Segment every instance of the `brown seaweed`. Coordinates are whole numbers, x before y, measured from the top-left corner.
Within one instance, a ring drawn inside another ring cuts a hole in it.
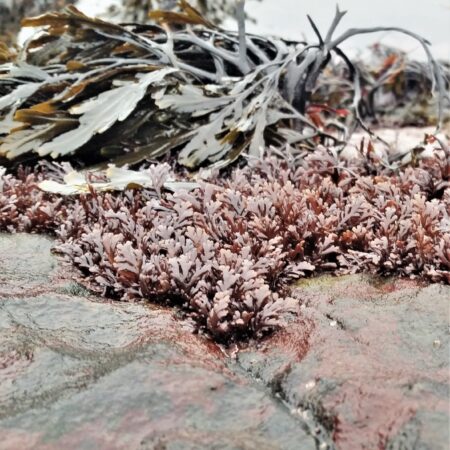
[[[204,165],[223,167],[245,154],[256,157],[268,144],[280,149],[288,145],[312,150],[319,144],[341,148],[358,125],[368,129],[364,120],[379,113],[376,93],[395,83],[409,83],[412,73],[422,77],[421,89],[410,99],[410,90],[397,90],[399,99],[393,103],[423,101],[424,92],[437,91],[436,125],[442,125],[449,96],[445,69],[433,58],[427,41],[414,33],[398,28],[351,29],[338,36],[335,30],[345,13],[338,9],[326,37],[322,36],[311,19],[312,25],[317,34],[317,43],[287,42],[283,40],[246,34],[243,3],[238,1],[237,15],[240,27],[239,33],[228,32],[213,24],[198,11],[183,0],[178,11],[154,11],[150,14],[157,23],[146,25],[132,24],[120,25],[88,17],[71,6],[61,13],[50,13],[24,20],[24,26],[44,27],[44,31],[28,43],[15,63],[0,66],[0,155],[7,166],[26,160],[47,157],[68,159],[89,164],[112,160],[118,164],[133,163],[162,156],[177,150],[179,163],[191,169]],[[350,60],[340,49],[341,43],[357,34],[388,30],[406,34],[421,44],[429,62],[423,65],[384,61],[378,72]]]

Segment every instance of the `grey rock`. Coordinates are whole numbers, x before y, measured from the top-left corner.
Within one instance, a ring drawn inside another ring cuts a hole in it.
[[[448,315],[450,298],[450,287],[395,279],[381,280],[370,276],[324,277],[301,282],[293,293],[302,304],[300,316],[284,330],[258,343],[250,343],[233,357],[205,337],[193,334],[190,326],[166,308],[142,303],[123,303],[102,300],[90,294],[50,253],[52,241],[44,236],[0,235],[0,449],[227,449],[355,449],[424,450],[447,449],[449,440],[449,365],[450,349]]]
[[[250,449],[315,449],[315,439],[307,434],[298,418],[291,415],[288,408],[266,390],[248,377],[230,370],[224,353],[208,339],[193,335],[187,326],[174,318],[171,310],[140,304],[95,301],[84,294],[80,297],[67,281],[58,280],[55,261],[49,254],[51,241],[35,236],[0,236],[0,249],[4,249],[2,264],[4,275],[0,293],[0,449],[7,449]],[[28,274],[21,264],[26,262],[30,270]],[[22,280],[20,292],[14,286]]]

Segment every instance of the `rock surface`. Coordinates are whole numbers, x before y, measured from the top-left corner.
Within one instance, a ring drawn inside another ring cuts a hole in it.
[[[438,285],[424,286],[412,281],[379,280],[359,275],[337,279],[326,277],[301,283],[296,289],[302,302],[301,315],[285,330],[258,344],[251,344],[237,352],[225,352],[205,338],[192,334],[190,327],[169,310],[142,304],[123,304],[99,301],[70,279],[50,254],[51,240],[38,235],[0,235],[0,449],[8,449],[325,449],[447,449],[449,441],[449,314],[450,288]]]
[[[438,285],[420,286],[417,282],[402,280],[379,280],[362,276],[352,276],[339,279],[326,277],[301,283],[296,294],[302,299],[303,323],[298,321],[265,343],[256,350],[251,349],[239,355],[239,362],[254,376],[261,378],[264,384],[271,385],[294,412],[312,421],[322,438],[341,449],[448,449],[450,441],[449,428],[449,320],[450,287]]]

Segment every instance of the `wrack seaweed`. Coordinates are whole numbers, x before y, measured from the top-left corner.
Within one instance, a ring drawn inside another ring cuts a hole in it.
[[[345,13],[338,9],[327,33],[323,36],[310,18],[317,39],[315,43],[293,42],[245,33],[243,2],[238,2],[237,16],[240,30],[236,33],[221,29],[186,2],[181,0],[178,11],[150,11],[152,23],[119,25],[85,16],[74,7],[67,7],[62,13],[50,13],[24,20],[22,25],[42,29],[21,51],[16,61],[0,65],[0,163],[9,167],[43,158],[68,160],[83,166],[113,160],[116,165],[133,164],[175,153],[179,163],[191,169],[201,166],[224,167],[245,154],[256,157],[268,144],[282,150],[287,144],[311,152],[319,144],[342,149],[353,131],[359,126],[370,132],[368,125],[382,108],[379,103],[380,93],[387,90],[397,93],[392,99],[393,105],[418,104],[428,100],[430,90],[437,94],[437,112],[434,121],[438,128],[443,122],[448,99],[448,67],[443,67],[432,57],[428,41],[414,33],[397,27],[354,28],[338,35],[337,28]],[[352,60],[340,49],[341,44],[354,36],[379,31],[393,31],[406,34],[421,45],[427,58],[427,64],[410,63],[401,55],[389,54],[374,68]]]

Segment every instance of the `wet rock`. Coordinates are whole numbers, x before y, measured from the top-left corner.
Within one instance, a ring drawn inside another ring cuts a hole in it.
[[[315,449],[315,440],[305,430],[300,419],[290,414],[289,409],[263,386],[255,382],[245,374],[233,371],[223,353],[207,339],[194,335],[187,325],[175,318],[171,311],[142,304],[123,304],[95,301],[71,283],[58,278],[54,261],[49,255],[50,241],[34,236],[0,236],[0,250],[4,250],[1,264],[3,276],[0,291],[0,448],[5,449],[248,449]],[[20,291],[16,286],[24,275]]]
[[[450,288],[404,280],[382,280],[367,276],[323,277],[298,284],[295,294],[302,303],[300,316],[283,331],[259,343],[253,343],[229,356],[207,338],[193,334],[192,329],[168,309],[149,305],[100,301],[74,281],[71,276],[50,254],[51,240],[35,235],[0,235],[0,449],[7,449],[233,449],[390,449],[447,449],[449,440],[449,332],[448,315]]]
[[[56,261],[51,255],[50,251],[52,244],[52,240],[48,238],[36,235],[20,234],[11,235],[0,233],[0,296],[10,296],[14,295],[19,296],[25,293],[45,287],[49,279],[56,267]]]
[[[303,318],[291,324],[288,329],[264,343],[259,349],[249,349],[239,354],[239,362],[247,371],[275,389],[279,396],[310,424],[310,433],[316,432],[324,442],[342,449],[354,448],[363,449],[447,449],[449,441],[449,359],[450,355],[448,315],[450,299],[450,287],[437,285],[423,286],[414,281],[396,280],[381,281],[370,277],[350,276],[341,278],[322,277],[299,285],[296,293],[303,301]]]

